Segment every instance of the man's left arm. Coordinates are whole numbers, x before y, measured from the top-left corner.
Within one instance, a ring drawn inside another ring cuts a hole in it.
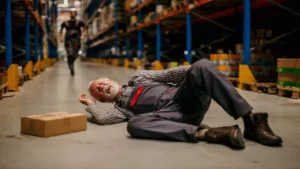
[[[187,71],[190,67],[191,66],[179,66],[179,67],[162,70],[157,71],[155,70],[143,70],[139,71],[134,74],[133,73],[132,79],[136,80],[139,82],[141,82],[146,79],[159,82],[166,83],[171,83],[178,84],[182,82],[185,76]]]
[[[84,22],[80,21],[80,27],[82,27],[82,31],[81,38],[82,40],[86,34],[87,27],[86,26]]]

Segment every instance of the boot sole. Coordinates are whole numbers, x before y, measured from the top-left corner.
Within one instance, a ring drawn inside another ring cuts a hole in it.
[[[240,128],[237,126],[233,126],[234,130],[232,131],[232,135],[233,135],[235,139],[231,139],[231,141],[230,141],[232,145],[234,148],[243,149],[245,148],[245,144],[243,139],[243,135]]]
[[[244,138],[245,138],[252,141],[256,142],[263,145],[270,146],[280,146],[282,144],[282,140],[281,139],[277,139],[270,141],[259,141],[259,140],[252,137],[253,136],[249,136],[246,134],[244,134]]]

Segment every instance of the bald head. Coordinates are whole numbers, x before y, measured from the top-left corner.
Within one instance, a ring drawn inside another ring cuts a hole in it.
[[[95,98],[97,100],[103,102],[111,102],[115,101],[115,100],[120,93],[121,89],[121,86],[112,80],[111,80],[107,78],[101,78],[94,80],[89,83],[89,86],[88,90],[91,96]]]

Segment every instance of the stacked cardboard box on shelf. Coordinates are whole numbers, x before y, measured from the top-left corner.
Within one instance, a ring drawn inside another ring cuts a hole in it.
[[[241,55],[235,54],[211,54],[210,57],[211,61],[215,63],[216,64],[218,69],[227,76],[230,77],[238,77],[239,67],[239,65],[241,61]]]
[[[252,53],[251,56],[250,64],[249,66],[252,72],[255,77],[276,77],[276,67],[274,62],[273,59],[272,55],[268,54],[264,54],[262,53],[258,54]]]
[[[278,80],[278,85],[285,86],[300,88],[300,59],[292,59],[278,58],[277,62]]]

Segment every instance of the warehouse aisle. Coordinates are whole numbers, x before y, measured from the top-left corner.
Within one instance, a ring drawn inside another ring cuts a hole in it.
[[[7,169],[85,169],[157,169],[171,169],[218,168],[227,169],[240,168],[247,169],[258,168],[287,169],[298,168],[300,164],[299,158],[300,154],[300,112],[300,101],[251,92],[241,91],[242,95],[255,107],[255,111],[267,111],[271,114],[270,123],[276,133],[282,136],[284,143],[282,148],[273,148],[262,146],[252,142],[246,141],[246,149],[242,151],[235,151],[221,145],[215,145],[204,143],[194,144],[174,142],[129,139],[126,129],[126,123],[106,126],[101,126],[89,123],[87,131],[54,137],[48,138],[39,138],[30,136],[20,135],[20,116],[26,115],[57,111],[84,112],[84,107],[76,100],[79,94],[86,91],[89,81],[101,76],[106,76],[124,84],[135,70],[130,70],[92,63],[83,63],[77,60],[75,77],[70,76],[66,63],[60,62],[37,77],[32,81],[25,83],[20,92],[7,94],[12,96],[0,101],[0,169]],[[212,126],[230,125],[238,123],[242,129],[242,120],[235,121],[226,115],[214,102],[203,122]],[[111,104],[103,104],[103,108],[112,108]]]

